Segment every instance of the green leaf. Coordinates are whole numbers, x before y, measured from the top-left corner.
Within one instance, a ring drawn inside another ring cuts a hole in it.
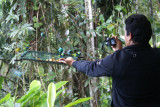
[[[48,107],[53,107],[54,105],[54,104],[56,97],[56,87],[54,83],[53,82],[49,84],[48,89],[47,102]]]
[[[155,31],[155,33],[159,33],[160,32],[160,28],[157,28]]]
[[[108,27],[107,26],[107,24],[106,23],[102,23],[101,27],[104,28]]]
[[[67,90],[65,89],[67,88],[63,89],[59,91],[56,93],[56,97],[60,94],[65,90]]]
[[[87,87],[89,85],[90,79],[89,79],[85,82],[84,87]]]
[[[115,6],[115,8],[117,11],[121,11],[124,7],[119,5],[117,6]]]
[[[43,25],[43,23],[34,23],[34,27],[37,28]]]
[[[38,107],[47,107],[47,93],[45,93],[42,91],[40,91],[39,97],[38,94],[34,97],[37,99],[33,99],[32,102],[29,103],[29,105],[27,104],[28,107],[33,107],[31,106]]]
[[[11,20],[15,20],[19,21],[19,16],[17,15],[15,15],[11,12],[13,11],[10,11],[8,17],[6,19],[6,23],[7,23]]]
[[[41,85],[40,81],[36,80],[33,80],[30,84],[30,88],[28,89],[30,90],[36,87],[41,87]]]
[[[26,23],[20,27],[16,28],[18,29],[13,29],[10,36],[11,37],[13,38],[18,35],[21,36],[22,35],[26,35],[27,34],[28,36],[27,32],[28,34],[28,31],[33,31],[34,29],[32,26],[31,28],[32,24],[31,24]]]
[[[27,27],[28,30],[32,31],[36,30],[32,27]]]
[[[33,7],[33,10],[38,10],[38,7]]]
[[[41,66],[39,66],[38,70],[39,68],[39,76],[44,76],[44,68]]]
[[[33,19],[33,22],[37,22],[37,17],[35,16],[31,19]]]
[[[104,23],[105,19],[104,21],[104,17],[101,13],[100,18],[101,23]]]
[[[43,93],[40,97],[40,98],[36,100],[38,101],[35,101],[35,107],[47,107],[47,93]]]
[[[0,77],[0,89],[2,89],[2,86],[4,79],[3,77]]]
[[[78,45],[79,41],[80,40],[76,40],[74,43],[74,46]]]
[[[17,29],[13,31],[10,36],[12,38],[13,36],[13,38],[17,35],[20,30],[18,29]]]
[[[35,2],[34,5],[33,10],[38,10],[38,8]]]
[[[78,104],[86,101],[92,99],[92,97],[87,97],[89,98],[81,98],[77,100],[74,102],[72,102],[70,103],[63,107],[70,107]]]
[[[4,102],[6,103],[0,104],[0,107],[14,107],[14,103],[15,104],[15,107],[19,107],[20,107],[20,104],[16,103],[13,102],[15,101],[15,97],[11,97]],[[19,105],[19,106],[18,106],[18,105]]]
[[[39,85],[38,87],[35,87],[30,90],[24,95],[19,99],[18,99],[17,103],[22,103],[23,102],[29,97],[37,91],[41,90],[40,89]]]
[[[107,28],[110,32],[113,28],[115,28],[114,24],[109,24],[107,27]]]
[[[44,98],[46,99],[42,99],[44,100],[39,103],[40,104],[35,105],[35,107],[47,107],[47,98]]]
[[[127,9],[125,8],[123,8],[123,10],[127,15]]]
[[[11,94],[9,92],[5,97],[0,100],[0,104],[1,104],[7,100],[11,97]]]
[[[21,107],[24,107],[27,103],[28,102],[33,99],[34,101],[34,96],[38,95],[40,92],[40,90],[37,90],[37,91],[31,94],[30,96],[26,97],[26,99],[21,103]]]
[[[21,26],[21,29],[27,28],[32,26],[32,24],[25,23],[25,24]]]
[[[5,106],[8,107],[14,107],[14,106],[15,97],[11,97],[5,102]],[[15,106],[16,107],[20,107],[20,103],[19,106]],[[18,105],[18,104],[17,103],[17,105]]]
[[[55,84],[56,87],[56,91],[57,90],[67,83],[69,81],[61,81]]]
[[[46,81],[53,81],[53,79],[57,76],[56,73],[52,72],[49,72],[48,74],[48,78],[47,76]]]
[[[116,28],[113,28],[113,35],[116,35]]]

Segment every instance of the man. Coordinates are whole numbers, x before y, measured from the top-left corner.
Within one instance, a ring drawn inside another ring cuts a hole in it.
[[[120,40],[119,41],[117,37],[115,37],[117,44],[115,47],[111,47],[116,51],[113,54],[109,55],[103,59],[95,61],[75,61],[71,58],[67,58],[67,59],[62,58],[61,61],[69,65],[70,65],[74,66],[77,70],[86,74],[93,77],[106,76],[112,77],[113,81],[113,97],[111,106],[114,107],[160,107],[160,49],[154,48],[153,48],[149,45],[149,41],[151,37],[152,33],[152,30],[151,25],[147,18],[143,15],[139,14],[135,14],[128,17],[125,22],[125,43],[126,47],[124,48],[123,49],[122,44]]]

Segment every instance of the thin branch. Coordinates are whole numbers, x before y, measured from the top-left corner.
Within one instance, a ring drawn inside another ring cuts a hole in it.
[[[41,82],[45,90],[46,93],[47,91],[45,87],[45,85],[41,76],[39,75]],[[37,68],[38,74],[40,74],[39,71],[39,66],[37,62]]]
[[[36,28],[36,50],[37,52],[37,47],[38,41],[37,43],[38,37],[38,28]],[[37,22],[39,22],[38,17],[39,19],[39,15],[40,3],[39,5],[37,15]]]
[[[0,71],[1,71],[3,64],[3,59],[0,66]]]
[[[40,5],[42,12],[45,24],[47,25],[45,17],[43,8],[40,2]]]

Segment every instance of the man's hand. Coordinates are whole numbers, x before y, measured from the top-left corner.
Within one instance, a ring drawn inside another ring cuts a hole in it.
[[[67,57],[69,58],[64,59],[66,58],[60,58],[59,62],[61,62],[71,66],[72,64],[75,60],[74,61],[72,57]]]
[[[112,48],[114,51],[121,50],[123,48],[122,43],[118,38],[116,35],[115,37],[113,36],[115,38],[116,42],[116,46],[112,46]]]

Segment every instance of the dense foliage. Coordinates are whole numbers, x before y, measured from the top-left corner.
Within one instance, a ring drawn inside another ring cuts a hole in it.
[[[0,107],[6,107],[3,105],[7,104],[7,107],[12,107],[24,101],[18,99],[25,97],[26,99],[25,106],[29,106],[35,103],[37,99],[46,98],[47,88],[51,82],[57,83],[61,81],[69,81],[66,85],[66,90],[63,85],[62,87],[60,95],[56,97],[55,104],[57,107],[66,105],[71,102],[73,102],[80,98],[91,97],[97,96],[97,106],[105,107],[110,105],[112,94],[112,82],[111,78],[105,77],[100,77],[93,83],[91,83],[92,79],[81,73],[79,73],[72,67],[54,64],[33,62],[29,61],[16,61],[25,51],[30,50],[58,53],[58,48],[63,47],[65,53],[70,50],[71,50],[75,53],[80,51],[84,59],[94,60],[102,58],[113,52],[110,47],[105,46],[103,50],[101,48],[103,42],[106,37],[110,37],[113,35],[118,35],[123,42],[124,28],[124,22],[127,17],[132,14],[139,13],[145,14],[149,18],[152,23],[153,31],[153,37],[150,43],[153,46],[160,47],[160,26],[159,22],[160,18],[160,6],[159,0],[92,0],[92,13],[93,15],[92,20],[89,19],[86,10],[85,0],[0,0],[0,100]],[[30,85],[33,80],[40,80],[41,87],[34,91],[32,94],[28,95]],[[87,36],[89,31],[89,35],[94,34],[94,42],[95,56],[88,52],[87,44],[89,44],[88,40],[90,40],[93,36]],[[76,106],[90,107],[90,101],[83,102],[78,100],[81,104]],[[93,30],[88,29],[89,22],[93,22]],[[96,96],[91,96],[90,91],[96,92]],[[37,98],[33,101],[29,101],[32,100],[31,96]],[[97,88],[90,88],[91,84]]]

